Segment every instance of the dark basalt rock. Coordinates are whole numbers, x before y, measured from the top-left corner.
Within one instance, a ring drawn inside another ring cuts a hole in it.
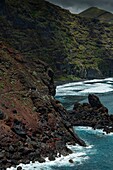
[[[17,170],[22,170],[22,168],[23,167],[19,166],[18,165]]]
[[[13,125],[12,129],[14,132],[22,137],[25,137],[26,135],[26,133],[22,124],[22,122],[15,119]]]
[[[74,163],[74,162],[71,158],[69,161],[70,163]]]
[[[56,160],[55,159],[55,155],[54,154],[50,154],[49,156],[49,160],[52,161]]]
[[[89,94],[88,99],[89,103],[82,103],[84,104],[79,103],[75,103],[74,106],[73,110],[69,111],[68,114],[68,119],[71,124],[71,125],[76,126],[90,126],[94,128],[95,129],[105,129],[103,130],[107,133],[113,132],[113,116],[111,115],[109,115],[108,110],[100,101],[99,97],[93,94]]]
[[[44,158],[40,157],[37,158],[37,159],[39,163],[44,163],[45,162]]]
[[[93,94],[89,94],[88,97],[89,104],[93,107],[98,107],[98,108],[102,107],[102,105],[99,99],[96,95]]]

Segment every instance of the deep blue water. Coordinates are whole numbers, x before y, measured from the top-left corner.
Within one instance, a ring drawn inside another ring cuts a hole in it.
[[[113,136],[108,135],[108,136],[102,134],[102,132],[97,132],[99,131],[94,132],[90,129],[91,130],[83,129],[78,129],[77,131],[82,138],[86,141],[87,141],[89,145],[93,145],[89,152],[87,148],[86,153],[89,158],[90,159],[87,159],[80,164],[76,164],[76,160],[75,163],[75,165],[71,167],[71,166],[52,167],[54,168],[52,169],[59,170],[92,170],[113,170]],[[82,150],[83,152],[83,149]]]
[[[87,141],[88,145],[93,145],[89,152],[87,150],[86,152],[89,157],[89,159],[88,159],[82,163],[83,164],[77,165],[75,164],[73,168],[71,167],[67,167],[66,170],[72,170],[70,169],[77,170],[113,170],[113,134],[107,135],[103,134],[103,132],[98,130],[95,131],[90,128],[83,128],[81,127],[77,128],[75,127],[77,133],[78,133],[80,137],[86,141]],[[89,93],[93,93],[97,95],[100,99],[103,104],[109,109],[109,113],[113,113],[113,78],[109,78],[111,79],[98,80],[88,81],[77,83],[73,83],[57,87],[57,94],[56,98],[60,100],[64,106],[68,109],[70,109],[73,107],[73,103],[77,101],[82,102],[87,102],[87,97]],[[66,169],[62,167],[58,169],[64,170]]]
[[[22,165],[24,170],[77,170],[113,170],[113,134],[108,135],[104,134],[103,134],[102,130],[97,130],[95,131],[90,128],[86,127],[74,127],[75,130],[83,140],[85,140],[87,144],[86,148],[78,146],[69,146],[74,152],[74,153],[66,157],[59,158],[55,161],[48,162],[41,164],[37,163],[28,165]],[[74,102],[78,101],[79,102],[87,102],[87,97],[89,93],[93,93],[98,95],[99,96],[102,103],[108,108],[110,113],[113,113],[113,78],[109,78],[109,79],[100,80],[96,80],[80,82],[70,83],[63,85],[57,87],[57,89],[56,98],[61,101],[64,106],[68,109],[72,109],[73,107]],[[73,159],[74,163],[69,163],[69,159]],[[14,168],[12,168],[12,170],[17,170]]]

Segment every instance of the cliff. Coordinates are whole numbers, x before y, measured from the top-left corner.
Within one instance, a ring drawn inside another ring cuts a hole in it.
[[[49,66],[43,62],[39,60],[32,59],[26,60],[20,53],[4,43],[0,43],[0,168],[4,169],[8,167],[17,165],[22,162],[25,163],[29,163],[30,161],[34,161],[45,162],[44,158],[47,157],[51,160],[54,160],[58,155],[66,155],[72,152],[65,146],[67,142],[73,143],[77,143],[85,147],[85,143],[72,131],[70,124],[66,121],[65,117],[67,113],[66,111],[60,103],[54,99],[55,89],[53,81],[53,72]]]
[[[2,0],[0,6],[0,29],[1,27],[0,35],[0,39],[6,42],[19,51],[25,56],[29,59],[32,57],[40,59],[50,64],[55,72],[55,78],[58,80],[64,80],[68,79],[74,80],[82,78],[89,78],[87,79],[107,77],[113,76],[113,38],[113,25],[105,22],[102,23],[99,19],[91,18],[85,18],[79,15],[72,14],[68,11],[63,9],[48,2],[40,0],[34,1],[29,0],[25,1],[25,0],[20,3],[19,0]]]
[[[34,161],[45,162],[44,157],[49,157],[50,160],[54,160],[57,155],[65,155],[72,152],[66,147],[66,143],[78,143],[79,145],[86,146],[84,142],[74,133],[71,127],[72,125],[67,120],[68,114],[59,101],[54,100],[55,91],[54,80],[54,75],[57,80],[73,80],[81,78],[98,78],[106,76],[113,76],[113,38],[112,40],[113,32],[113,28],[112,24],[102,23],[98,20],[94,19],[85,19],[81,16],[72,14],[68,11],[42,0],[24,0],[20,2],[19,0],[1,0],[0,3],[0,78],[0,150],[1,148],[0,157],[0,163],[1,169],[19,164],[20,162],[27,163],[30,161]],[[54,70],[55,76],[52,70]]]

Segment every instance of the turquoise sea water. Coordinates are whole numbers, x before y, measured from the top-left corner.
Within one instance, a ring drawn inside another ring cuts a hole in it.
[[[81,138],[85,140],[87,144],[86,148],[78,146],[67,146],[72,149],[74,153],[66,157],[61,156],[63,157],[58,158],[54,161],[47,161],[46,163],[40,164],[36,162],[37,163],[32,163],[28,165],[20,165],[26,170],[113,170],[113,134],[111,134],[107,135],[102,132],[102,130],[97,130],[95,131],[88,127],[74,127],[74,130],[78,133]],[[108,108],[110,113],[113,113],[113,78],[108,78],[110,79],[98,80],[94,80],[79,82],[74,82],[59,86],[57,88],[56,98],[61,101],[64,106],[68,109],[70,109],[73,107],[73,103],[77,101],[82,102],[87,102],[87,97],[89,93],[93,93],[98,95],[99,96],[102,103]],[[69,163],[70,158],[71,159],[72,159],[74,163]],[[12,167],[11,170],[16,170],[16,169]]]

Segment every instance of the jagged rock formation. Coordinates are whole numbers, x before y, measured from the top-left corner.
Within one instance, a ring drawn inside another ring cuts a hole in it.
[[[43,0],[35,0],[33,1],[29,0],[20,2],[19,0],[2,0],[0,6],[0,39],[6,42],[22,53],[28,58],[35,57],[47,62],[51,65],[55,72],[55,77],[60,80],[84,78],[89,78],[87,79],[96,78],[100,78],[104,77],[113,76],[113,28],[113,24],[104,23],[94,18],[90,19],[82,17],[78,15],[71,14],[70,12]]]
[[[75,126],[89,126],[95,129],[102,129],[107,133],[113,132],[113,115],[108,113],[108,109],[104,106],[102,104],[97,96],[92,94],[89,94],[88,99],[89,103],[82,103],[84,104],[76,103],[75,102],[74,107],[72,111],[69,111],[68,118],[67,118],[72,125]]]
[[[65,155],[72,152],[66,147],[66,142],[77,143],[85,147],[85,143],[73,132],[71,127],[69,123],[65,119],[67,112],[59,102],[54,99],[55,92],[55,88],[53,80],[53,72],[49,66],[43,62],[37,59],[32,59],[27,60],[17,51],[7,45],[3,43],[0,43],[0,168],[4,169],[13,165],[13,166],[18,164],[21,162],[25,163],[29,163],[29,161],[34,161],[45,162],[44,157],[49,157],[50,160],[54,160],[58,153]]]

